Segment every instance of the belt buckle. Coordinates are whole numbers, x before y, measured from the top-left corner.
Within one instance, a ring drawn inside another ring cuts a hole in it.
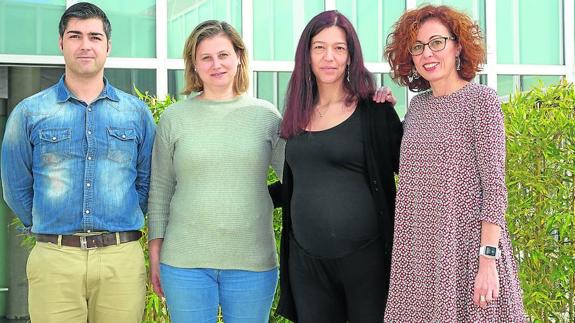
[[[89,248],[87,242],[86,236],[79,236],[80,240],[80,249],[83,250],[90,250],[98,248],[97,246],[96,246]]]

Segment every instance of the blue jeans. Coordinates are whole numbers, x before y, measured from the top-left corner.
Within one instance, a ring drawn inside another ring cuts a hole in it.
[[[173,323],[193,322],[198,323],[215,323],[217,320],[218,306],[221,305],[224,323],[267,323],[277,283],[278,273],[277,267],[268,271],[258,272],[239,270],[225,270],[194,268],[182,268],[174,267],[164,264],[160,264],[160,277],[162,286],[166,299],[168,310]]]

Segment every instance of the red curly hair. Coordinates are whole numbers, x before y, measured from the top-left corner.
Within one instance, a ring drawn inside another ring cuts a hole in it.
[[[481,30],[477,23],[465,14],[447,6],[439,6],[427,5],[417,9],[406,11],[394,25],[394,30],[388,37],[384,55],[391,67],[392,77],[395,82],[417,92],[426,90],[430,88],[429,82],[421,77],[416,79],[410,77],[414,68],[412,57],[408,50],[415,42],[419,28],[428,19],[438,19],[449,30],[461,47],[460,57],[461,69],[457,71],[459,76],[466,81],[472,80],[481,69],[481,65],[485,62],[485,49]]]

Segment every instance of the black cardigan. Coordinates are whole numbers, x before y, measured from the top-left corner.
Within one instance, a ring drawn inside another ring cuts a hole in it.
[[[368,173],[368,181],[379,217],[379,223],[382,237],[386,240],[386,256],[391,262],[391,249],[393,238],[393,228],[396,191],[394,173],[398,173],[400,144],[403,133],[402,125],[394,109],[389,103],[377,104],[369,100],[360,101],[357,107],[360,111],[362,134],[365,144],[365,156]],[[291,170],[286,162],[284,166],[282,185],[274,185],[269,189],[275,206],[283,206],[281,243],[280,250],[280,298],[277,313],[294,322],[298,320],[290,284],[290,280],[288,268],[289,252],[289,237],[291,230],[290,204],[293,187],[293,180]]]

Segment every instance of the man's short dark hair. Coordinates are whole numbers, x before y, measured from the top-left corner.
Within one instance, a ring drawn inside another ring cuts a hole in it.
[[[111,38],[111,25],[105,13],[97,6],[93,4],[85,2],[80,2],[71,6],[65,11],[60,20],[59,27],[59,34],[62,38],[68,23],[71,18],[75,18],[83,20],[86,19],[96,18],[101,20],[103,24],[105,34],[108,40],[112,39]]]

